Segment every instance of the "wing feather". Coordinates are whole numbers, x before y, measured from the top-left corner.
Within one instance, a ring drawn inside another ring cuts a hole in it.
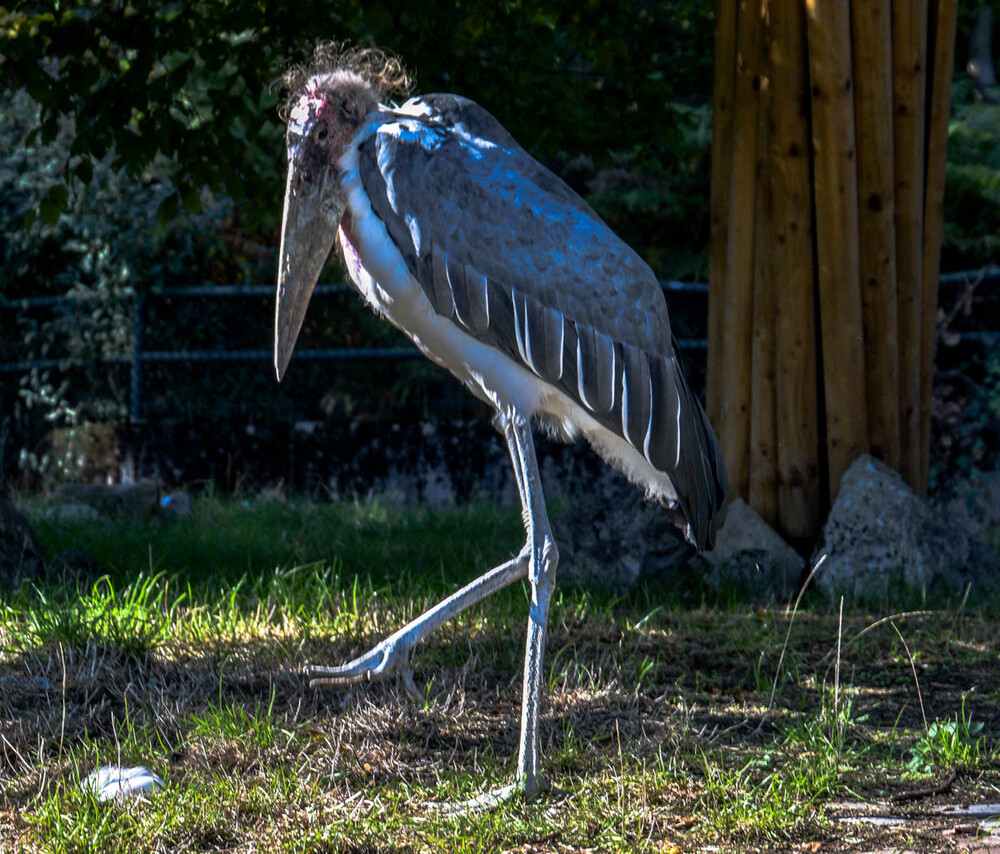
[[[657,427],[652,431],[646,456],[655,467],[663,471],[674,471],[678,468],[681,431],[680,419],[682,403],[675,375],[678,366],[674,357],[666,359],[655,359],[650,361],[651,393],[652,402],[651,411],[651,420]]]
[[[710,545],[722,517],[726,492],[726,473],[716,438],[682,370],[670,329],[665,298],[651,270],[572,189],[528,155],[489,113],[468,100],[441,94],[411,100],[358,145],[358,171],[370,204],[436,311],[485,343],[502,350],[585,407],[603,426],[624,438],[658,470],[668,475],[677,492],[674,515],[700,549]]]
[[[609,413],[615,405],[617,378],[617,361],[615,343],[610,337],[584,325],[577,324],[578,345],[577,350],[577,380],[580,396],[586,398],[588,407],[595,413]]]
[[[510,294],[514,323],[514,331],[517,350],[522,362],[538,374],[537,368],[531,357],[530,348],[530,341],[527,320],[527,307],[525,297],[515,289],[511,289]]]
[[[524,335],[527,346],[529,364],[540,377],[552,383],[557,383],[563,376],[563,318],[559,311],[548,307],[530,298],[524,298]]]
[[[622,435],[638,450],[643,452],[651,412],[649,363],[644,352],[626,344],[621,345],[623,361],[621,408]]]
[[[449,280],[451,284],[456,318],[470,333],[477,337],[484,336],[489,328],[489,315],[486,280],[484,276],[468,265],[459,263],[449,257],[448,262]]]
[[[490,325],[488,290],[488,281],[484,275],[467,264],[464,268],[468,307],[469,313],[465,320],[467,326],[476,334],[483,334],[489,329]]]
[[[447,318],[452,318],[456,311],[455,293],[449,273],[448,257],[445,251],[431,243],[428,253],[431,267],[429,280],[424,288],[436,312]]]

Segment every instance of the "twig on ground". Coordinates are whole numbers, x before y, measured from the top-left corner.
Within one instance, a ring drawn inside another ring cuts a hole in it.
[[[920,799],[946,793],[950,791],[957,777],[957,769],[952,769],[947,777],[943,780],[930,786],[919,789],[898,793],[892,796],[890,800],[895,803],[906,802]]]
[[[918,610],[914,611],[898,612],[879,619],[867,626],[851,638],[842,644],[842,651],[851,646],[867,633],[884,624],[893,620],[919,616],[933,616],[939,612],[929,610]],[[836,650],[830,650],[819,661],[827,661],[831,655],[835,654]]]

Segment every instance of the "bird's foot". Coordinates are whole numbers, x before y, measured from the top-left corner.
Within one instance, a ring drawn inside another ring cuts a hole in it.
[[[415,702],[423,703],[425,698],[416,686],[409,658],[410,646],[403,638],[391,636],[357,658],[343,665],[335,666],[306,665],[302,671],[310,678],[310,687],[345,687],[359,683],[384,680],[398,674],[407,693]]]
[[[493,809],[505,803],[518,799],[527,803],[535,800],[544,795],[565,796],[567,792],[552,786],[543,776],[536,775],[514,783],[491,790],[466,801],[452,802],[428,802],[423,805],[427,808],[451,815],[459,815]]]

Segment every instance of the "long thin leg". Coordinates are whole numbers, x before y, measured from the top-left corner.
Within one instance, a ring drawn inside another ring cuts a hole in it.
[[[511,453],[522,501],[527,540],[522,555],[527,554],[529,561],[528,575],[531,591],[522,691],[521,732],[516,779],[514,783],[486,793],[466,803],[444,806],[449,811],[475,809],[491,807],[521,792],[525,798],[532,799],[551,787],[540,771],[539,725],[545,637],[549,606],[554,589],[558,556],[544,503],[533,440],[529,425],[517,414],[499,418]]]
[[[311,677],[310,687],[341,687],[365,681],[383,679],[393,674],[402,676],[407,692],[417,700],[422,698],[413,681],[409,663],[409,654],[414,645],[445,622],[500,589],[527,575],[530,557],[523,552],[519,556],[489,571],[425,612],[363,655],[343,665],[331,666],[307,665],[304,669],[305,674]]]
[[[425,637],[445,622],[502,588],[528,575],[531,562],[531,535],[518,556],[490,570],[419,616],[364,654],[343,665],[335,666],[306,665],[303,672],[311,678],[310,687],[342,687],[362,682],[384,679],[399,674],[408,693],[418,702],[423,699],[413,680],[409,659],[412,648]],[[500,422],[512,461],[526,526],[531,515],[521,450],[515,434],[510,427],[510,419],[500,416]]]
[[[515,783],[484,795],[461,807],[473,808],[495,804],[520,791],[529,800],[550,787],[540,771],[539,725],[546,624],[554,586],[558,555],[546,512],[530,425],[518,413],[501,413],[498,417],[511,457],[519,493],[526,532],[526,544],[517,557],[487,572],[385,639],[365,654],[344,665],[332,667],[308,665],[304,671],[312,677],[311,686],[341,686],[384,678],[392,674],[401,674],[408,692],[417,699],[422,699],[413,681],[409,658],[413,646],[445,622],[498,590],[525,576],[529,579],[531,590],[523,680],[520,742]]]
[[[531,587],[531,602],[528,621],[522,695],[521,733],[517,775],[526,797],[532,798],[549,787],[539,770],[540,754],[538,736],[545,638],[549,607],[555,585],[558,554],[546,511],[530,425],[516,415],[508,422],[517,454],[526,499],[524,503],[527,546],[530,550],[529,580]]]

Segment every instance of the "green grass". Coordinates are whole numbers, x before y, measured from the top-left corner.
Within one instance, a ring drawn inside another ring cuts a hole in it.
[[[0,597],[0,851],[50,852],[216,850],[303,852],[501,851],[761,851],[838,850],[848,837],[883,847],[929,839],[934,827],[912,831],[838,824],[838,802],[850,801],[885,812],[890,798],[956,771],[953,798],[1000,802],[1000,661],[997,619],[968,608],[895,618],[847,608],[843,619],[815,604],[797,614],[712,602],[686,609],[648,588],[619,598],[560,588],[551,613],[542,732],[544,771],[562,792],[531,804],[511,802],[489,812],[451,816],[427,804],[463,800],[508,781],[516,757],[527,590],[518,583],[447,625],[418,648],[414,663],[426,702],[414,704],[394,682],[338,692],[310,691],[298,673],[303,663],[346,661],[520,546],[519,513],[478,506],[437,512],[382,505],[224,500],[208,495],[196,501],[193,518],[168,524],[56,523],[41,504],[30,508],[37,532],[51,555],[75,546],[101,559],[107,572],[99,578],[48,578]],[[145,764],[167,781],[166,789],[144,803],[100,804],[78,782],[101,763]]]

